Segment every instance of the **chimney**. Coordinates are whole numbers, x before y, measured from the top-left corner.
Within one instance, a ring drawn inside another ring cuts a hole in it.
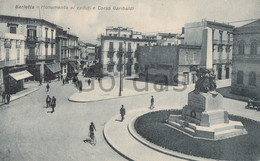
[[[182,27],[182,31],[181,34],[184,34],[184,27]]]

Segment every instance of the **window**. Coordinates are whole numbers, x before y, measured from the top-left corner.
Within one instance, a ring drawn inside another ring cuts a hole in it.
[[[112,36],[111,32],[109,35],[110,36]]]
[[[123,43],[121,41],[119,44],[119,51],[122,51],[123,49]]]
[[[256,86],[256,73],[254,72],[250,72],[249,75],[249,85],[254,86]]]
[[[250,54],[253,55],[257,55],[257,43],[258,42],[255,41],[251,42],[250,47]]]
[[[133,50],[131,48],[131,43],[128,43],[128,51],[129,51]]]
[[[6,61],[9,61],[10,59],[10,49],[8,48],[6,48]]]
[[[186,51],[185,58],[185,64],[188,64],[189,63],[188,56],[189,56],[187,52]]]
[[[243,71],[238,71],[237,74],[237,84],[243,84]]]
[[[17,49],[17,61],[21,60],[20,59],[20,49]]]
[[[48,45],[45,45],[45,53],[47,57],[48,54]]]
[[[168,46],[171,46],[171,43],[168,43]]]
[[[48,37],[48,28],[45,28],[45,36],[47,40]]]
[[[193,64],[195,64],[197,60],[197,54],[195,53],[193,53]]]
[[[16,34],[16,27],[14,26],[10,26],[10,33]]]
[[[240,41],[239,43],[238,50],[238,54],[243,55],[244,55],[245,49],[245,42],[244,41]]]
[[[53,43],[51,46],[51,55],[53,56],[54,53],[52,52],[54,51],[53,48]]]
[[[54,30],[51,30],[51,38],[53,41]]]
[[[220,42],[222,42],[223,36],[223,31],[219,31],[219,38]]]
[[[114,34],[114,37],[117,37],[117,34]]]
[[[109,45],[109,50],[112,51],[113,49],[113,42],[110,42]]]

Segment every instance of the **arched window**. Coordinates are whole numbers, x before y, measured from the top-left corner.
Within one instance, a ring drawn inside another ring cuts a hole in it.
[[[238,54],[243,55],[245,52],[245,42],[244,41],[240,41],[239,43],[238,50]]]
[[[250,45],[250,54],[253,55],[257,55],[257,42],[256,41],[252,41]]]
[[[237,74],[237,84],[243,84],[243,71],[238,71]]]
[[[256,73],[254,72],[250,72],[249,75],[249,85],[254,86],[256,86]]]

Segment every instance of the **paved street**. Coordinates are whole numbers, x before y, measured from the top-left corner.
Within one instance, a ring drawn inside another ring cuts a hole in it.
[[[53,160],[57,161],[72,160],[126,160],[115,152],[105,141],[103,135],[103,129],[106,122],[111,119],[114,115],[119,114],[119,109],[123,103],[126,108],[126,113],[131,110],[145,107],[149,108],[150,98],[152,94],[155,99],[155,108],[159,107],[180,108],[187,103],[187,93],[195,87],[189,86],[185,91],[181,92],[174,90],[170,90],[167,92],[160,92],[120,98],[121,99],[113,99],[95,102],[85,103],[69,102],[68,98],[77,91],[74,85],[70,83],[63,86],[61,82],[55,81],[50,84],[50,92],[46,92],[45,84],[37,91],[27,96],[12,102],[8,105],[0,106],[0,160],[27,161]],[[238,101],[230,101],[230,103],[226,103],[227,99],[225,99],[225,104],[230,111],[237,114],[244,114],[249,116],[253,119],[259,120],[260,113],[253,110],[245,110],[244,107],[245,104]],[[95,134],[97,139],[97,145],[93,146],[87,143],[83,143],[83,139],[88,138],[88,129],[89,125],[93,120],[97,130]],[[45,108],[45,99],[48,93],[52,98],[53,94],[57,99],[57,105],[53,114],[47,112],[52,110]],[[126,87],[130,87],[129,83]],[[94,95],[96,93],[92,91]]]

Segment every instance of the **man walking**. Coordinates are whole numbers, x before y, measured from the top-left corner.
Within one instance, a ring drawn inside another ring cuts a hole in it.
[[[47,92],[48,92],[50,87],[48,82],[46,86]]]
[[[91,82],[90,78],[89,80],[88,78],[88,84],[90,87]]]
[[[46,100],[46,107],[47,109],[50,105],[51,101],[51,96],[50,98],[48,94]]]
[[[54,111],[55,106],[56,108],[56,98],[53,96],[51,103],[52,110],[51,113],[55,112]]]
[[[8,93],[6,97],[7,99],[7,104],[11,103],[10,102],[10,99],[11,97],[9,93]]]
[[[6,100],[5,102],[6,98],[6,94],[5,91],[3,91],[2,96],[2,104],[3,102],[5,105]]]
[[[152,95],[151,98],[151,102],[150,109],[153,109],[154,107],[154,99]]]
[[[122,107],[120,109],[121,119],[121,123],[124,119],[125,111],[124,105],[122,105]]]

